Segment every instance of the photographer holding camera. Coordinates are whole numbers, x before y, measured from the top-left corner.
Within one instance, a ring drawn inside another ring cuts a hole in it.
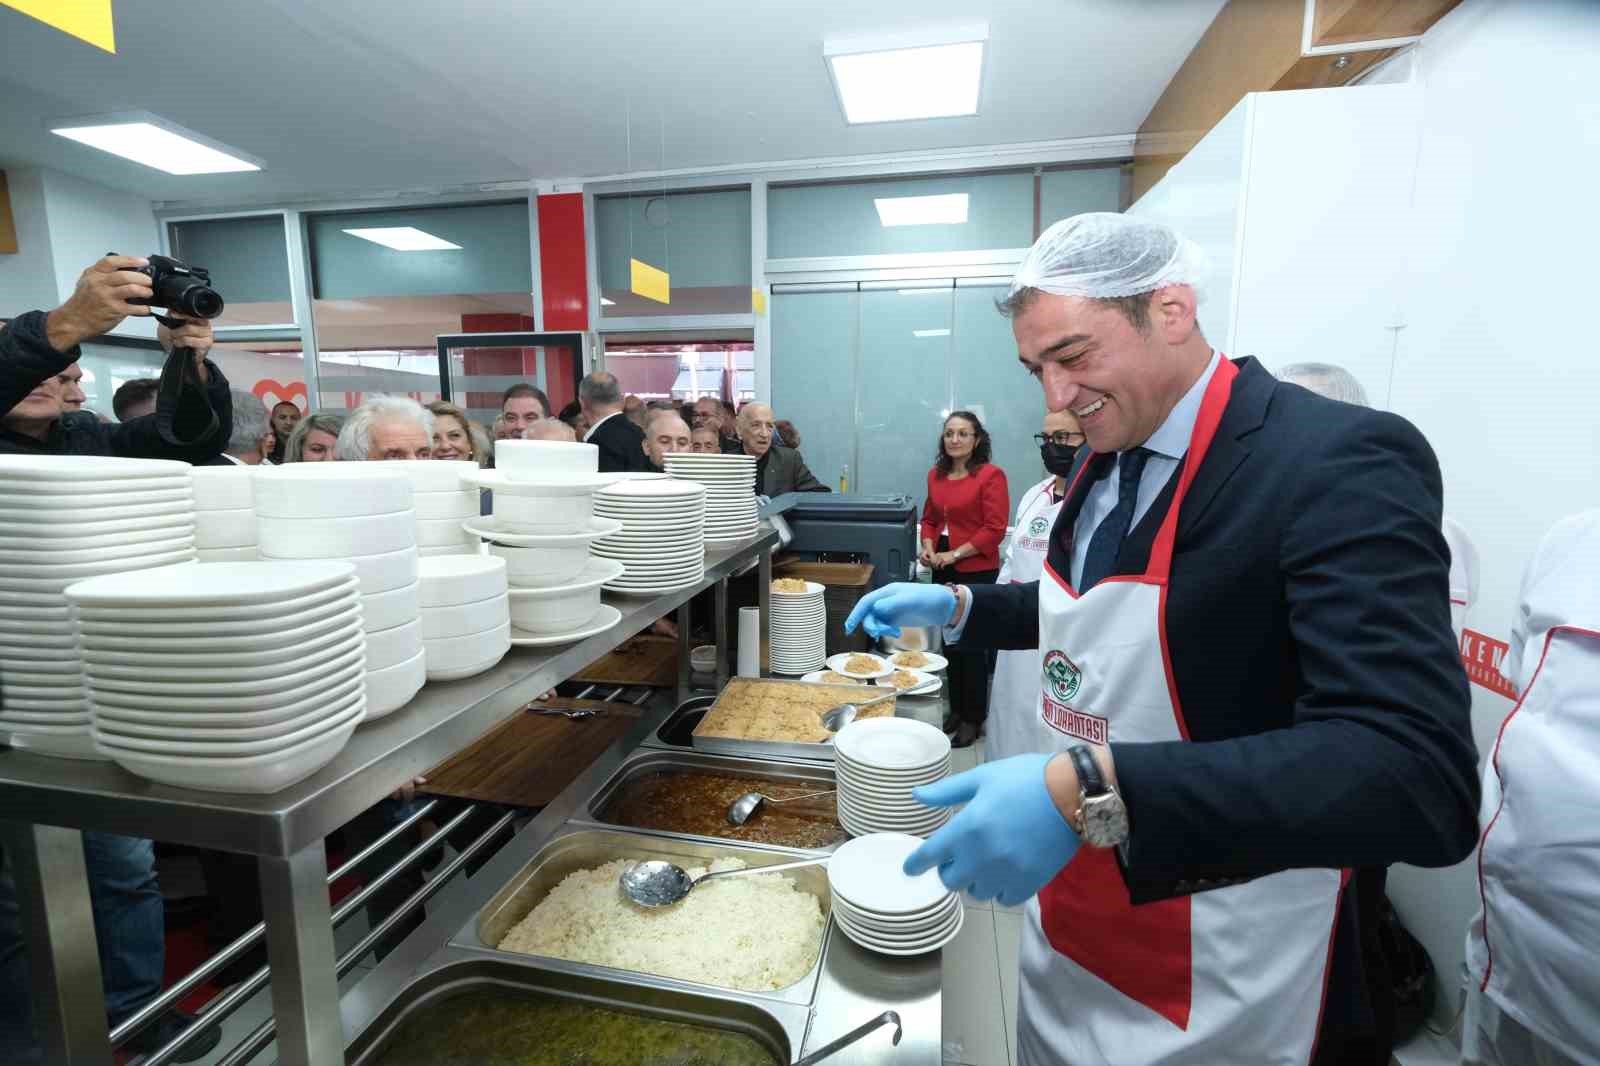
[[[73,295],[56,310],[28,312],[0,328],[0,453],[103,455],[143,458],[172,458],[200,464],[224,450],[231,432],[231,400],[225,375],[205,357],[214,342],[207,318],[221,311],[221,297],[191,279],[196,273],[170,259],[108,255],[82,272]],[[122,423],[102,424],[92,413],[67,410],[64,400],[80,343],[108,332],[129,315],[151,315],[150,305],[162,306],[169,301],[168,318],[178,323],[175,329],[162,324],[157,333],[165,350],[192,352],[190,365],[169,364],[163,374],[163,410]]]

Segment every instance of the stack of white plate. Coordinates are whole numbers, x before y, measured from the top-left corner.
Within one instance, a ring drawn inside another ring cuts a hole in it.
[[[703,578],[706,487],[698,483],[668,479],[624,481],[599,490],[594,497],[594,516],[621,521],[622,531],[592,545],[591,554],[623,563],[627,573],[604,585],[607,590],[635,594],[658,594],[697,584]]]
[[[62,594],[66,586],[90,576],[171,565],[194,559],[194,503],[189,464],[164,460],[0,455],[0,736],[14,747],[55,755],[98,760],[90,734],[89,709],[69,603]]]
[[[261,558],[275,560],[343,560],[355,565],[367,638],[367,719],[375,719],[406,705],[426,681],[426,662],[419,617],[416,524],[412,508],[412,482],[399,463],[393,462],[301,463],[256,468],[254,488]]]
[[[241,562],[199,564],[100,577],[74,584],[65,593],[76,609],[96,747],[133,774],[161,783],[204,790],[256,794],[274,792],[309,776],[337,756],[365,715],[365,648],[357,583],[350,564],[335,562]]]
[[[476,485],[463,480],[463,475],[477,471],[479,467],[469,460],[394,460],[386,463],[405,473],[411,480],[413,491],[412,504],[415,515],[419,555],[476,554],[480,551],[480,540],[462,530],[462,520],[480,515],[480,492]]]
[[[837,733],[833,743],[837,778],[837,807],[841,825],[854,836],[886,832],[925,836],[943,826],[951,815],[951,808],[929,808],[912,798],[912,789],[941,780],[950,773],[951,741],[938,727],[910,718],[882,717],[855,720]]]
[[[229,464],[217,466],[201,466],[192,468],[196,528],[195,539],[198,561],[205,562],[250,561],[257,558],[257,525],[253,502],[253,467]]]
[[[770,595],[769,644],[770,668],[775,673],[798,675],[821,669],[825,661],[826,609],[824,599],[825,585],[808,581],[804,593],[787,593],[773,590]]]
[[[511,634],[506,566],[503,559],[480,555],[444,555],[421,559],[419,566],[419,590],[420,618],[429,680],[452,680],[473,676],[494,666],[509,651]]]
[[[904,874],[903,863],[923,842],[918,837],[894,833],[878,833],[858,837],[838,847],[828,864],[833,917],[842,932],[859,946],[877,953],[896,956],[913,956],[937,950],[955,938],[964,922],[964,908],[958,895],[945,888],[934,868],[914,877]]]
[[[705,542],[708,548],[724,547],[753,536],[758,526],[758,509],[755,493],[756,460],[753,456],[703,453],[674,453],[664,457],[665,471],[675,479],[699,482],[707,487]]]

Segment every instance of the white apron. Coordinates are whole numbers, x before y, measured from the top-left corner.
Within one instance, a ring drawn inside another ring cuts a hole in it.
[[[1025,1066],[1105,1066],[1305,1064],[1313,1054],[1344,871],[1328,869],[1285,871],[1239,885],[1133,906],[1112,850],[1085,847],[1028,905],[1022,952],[1017,1061]],[[1208,384],[1174,498],[1153,545],[1145,574],[1106,578],[1081,597],[1047,565],[1039,586],[1041,685],[1036,704],[1041,751],[1063,751],[1081,742],[1162,742],[1188,739],[1166,652],[1165,598],[1179,511],[1221,419],[1237,369],[1222,359]]]
[[[1484,775],[1480,823],[1486,826],[1478,853],[1481,910],[1468,930],[1467,967],[1487,997],[1523,1026],[1580,1062],[1600,1062],[1600,966],[1595,959],[1600,940],[1600,697],[1600,631],[1562,625],[1548,630],[1537,670],[1503,723]]]
[[[991,694],[984,747],[985,761],[992,761],[1036,750],[1034,721],[1039,687],[1039,651],[1035,649],[998,652]],[[1051,533],[1062,503],[1052,497],[1051,489],[1056,479],[1052,476],[1027,492],[1020,503],[1007,556],[996,583],[1021,584],[1036,581],[1042,576]]]

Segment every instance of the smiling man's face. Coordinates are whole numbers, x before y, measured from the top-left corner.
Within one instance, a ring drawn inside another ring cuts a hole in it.
[[[1123,451],[1142,444],[1158,429],[1189,384],[1173,348],[1194,332],[1193,292],[1185,287],[1173,287],[1152,293],[1150,326],[1142,333],[1120,310],[1106,302],[1040,293],[1012,322],[1020,361],[1042,384],[1048,411],[1073,411],[1091,448],[1098,453]]]

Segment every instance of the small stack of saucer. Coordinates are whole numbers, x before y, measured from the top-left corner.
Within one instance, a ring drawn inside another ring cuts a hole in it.
[[[194,496],[188,463],[107,457],[0,455],[0,738],[14,747],[59,756],[99,760],[90,732],[90,713],[70,605],[63,592],[67,586],[96,575],[169,566],[194,560]]]
[[[949,808],[929,808],[912,797],[913,789],[939,781],[950,774],[951,741],[939,728],[911,718],[879,717],[855,720],[838,732],[833,743],[837,782],[837,804],[840,824],[855,836],[882,832],[926,836],[944,825],[952,814]]]
[[[827,865],[833,917],[842,932],[855,943],[870,951],[893,956],[914,956],[937,950],[955,938],[964,922],[964,911],[959,894],[948,891],[933,868],[913,877],[904,873],[903,863],[924,842],[918,837],[894,833],[877,833],[858,837],[838,847]]]
[[[220,466],[196,466],[191,471],[195,503],[195,542],[198,560],[202,562],[250,561],[257,559],[258,533],[254,507],[252,467],[228,464]]]
[[[726,547],[755,535],[758,523],[758,508],[755,492],[756,460],[753,456],[707,453],[675,453],[664,456],[665,471],[675,479],[692,481],[705,485],[707,489],[705,539],[706,548]]]
[[[412,507],[412,481],[397,462],[299,463],[256,469],[254,487],[261,558],[272,560],[339,560],[351,562],[359,579],[367,649],[367,719],[379,718],[407,704],[426,681],[426,662],[419,617],[416,524]]]

